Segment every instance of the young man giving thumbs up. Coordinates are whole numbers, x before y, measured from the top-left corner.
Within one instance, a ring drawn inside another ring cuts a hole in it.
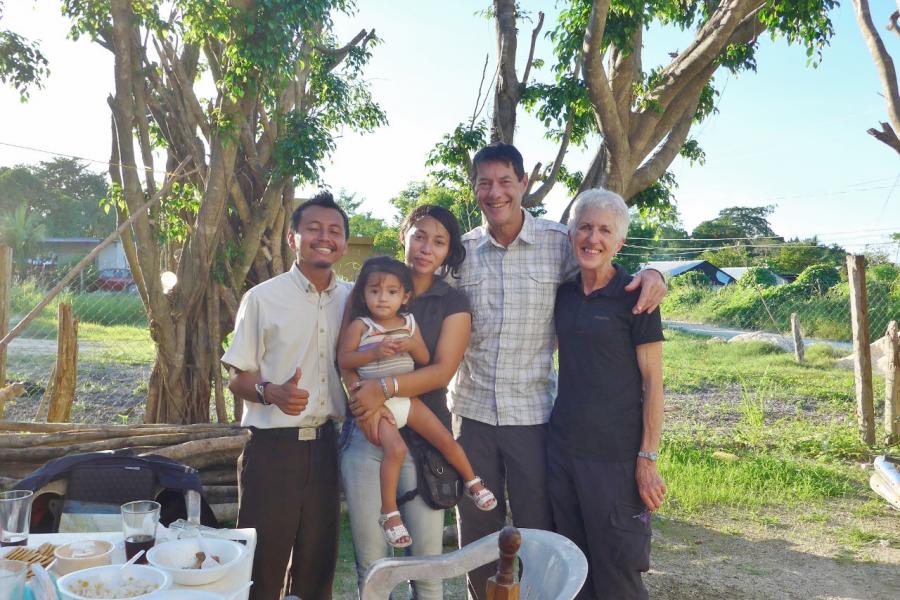
[[[230,367],[229,389],[244,402],[242,423],[252,433],[238,461],[239,501],[238,527],[254,527],[258,535],[252,577],[251,600],[276,600],[289,593],[307,600],[330,599],[337,554],[339,515],[338,467],[335,422],[344,418],[345,398],[335,366],[336,343],[350,285],[337,279],[331,267],[344,255],[349,234],[347,217],[329,194],[323,192],[295,209],[287,241],[297,257],[290,270],[250,289],[244,296],[236,317],[233,339],[221,361]]]

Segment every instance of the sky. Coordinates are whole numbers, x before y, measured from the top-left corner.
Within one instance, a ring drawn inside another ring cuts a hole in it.
[[[683,225],[688,231],[725,207],[776,205],[770,220],[776,233],[788,237],[818,237],[852,251],[897,250],[886,245],[887,234],[900,230],[900,162],[895,152],[865,133],[885,118],[885,106],[875,68],[858,30],[849,0],[832,14],[836,33],[817,68],[808,67],[803,49],[765,38],[757,54],[758,72],[732,76],[722,71],[716,75],[718,113],[691,131],[706,153],[706,164],[692,166],[679,159],[671,166],[679,185],[675,195]],[[383,42],[374,49],[365,74],[375,98],[388,115],[389,124],[370,134],[341,133],[335,153],[324,163],[323,182],[335,191],[344,189],[363,200],[362,209],[389,220],[396,216],[388,200],[412,182],[427,178],[426,156],[435,143],[472,113],[486,55],[489,59],[488,78],[494,69],[495,40],[493,23],[476,13],[489,5],[488,0],[358,0],[355,14],[336,18],[335,30],[340,39],[348,39],[361,29],[374,28]],[[60,15],[58,0],[7,0],[1,25],[40,42],[52,70],[43,89],[33,89],[30,100],[23,104],[14,90],[0,87],[0,166],[37,162],[57,153],[91,160],[101,173],[110,148],[109,110],[105,100],[113,87],[112,54],[87,40],[67,40],[68,22]],[[555,145],[545,140],[536,120],[520,111],[516,142],[525,157],[527,171],[537,161],[548,164],[555,154]],[[645,34],[645,68],[688,45],[689,35],[656,29]],[[873,1],[873,16],[895,58],[900,61],[900,40],[884,31],[888,4]],[[574,170],[584,170],[601,140],[592,138],[587,149],[571,149],[565,163]],[[558,218],[569,199],[558,185],[546,202],[548,218]],[[552,2],[521,1],[525,11],[546,10],[545,32],[552,28],[556,11]],[[552,62],[549,40],[541,38],[535,56]],[[530,27],[520,28],[520,75]]]

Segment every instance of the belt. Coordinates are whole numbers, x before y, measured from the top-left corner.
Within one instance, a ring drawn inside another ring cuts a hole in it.
[[[252,435],[283,439],[290,439],[302,441],[312,441],[322,439],[330,432],[335,432],[333,422],[329,421],[319,426],[313,427],[264,428],[249,427]]]

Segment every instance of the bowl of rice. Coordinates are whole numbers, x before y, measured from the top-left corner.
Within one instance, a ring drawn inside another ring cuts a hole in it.
[[[57,584],[64,600],[79,600],[98,599],[111,600],[144,599],[159,591],[167,589],[171,586],[171,579],[168,574],[154,567],[134,564],[122,570],[120,565],[100,566],[77,571],[65,575],[58,580]]]
[[[222,578],[236,565],[243,555],[243,545],[230,540],[208,537],[195,537],[168,541],[154,546],[147,554],[148,563],[168,574],[176,584],[192,586],[209,584]]]

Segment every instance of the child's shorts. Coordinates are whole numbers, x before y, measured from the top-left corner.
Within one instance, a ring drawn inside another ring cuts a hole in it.
[[[394,417],[398,429],[403,427],[407,424],[408,416],[410,411],[411,403],[410,399],[406,397],[394,397],[389,399],[385,402],[385,406],[390,410]]]

